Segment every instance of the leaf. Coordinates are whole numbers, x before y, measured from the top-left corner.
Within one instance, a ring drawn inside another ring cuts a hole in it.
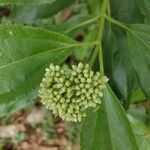
[[[75,27],[78,26],[78,25],[83,23],[89,19],[91,19],[91,16],[90,16],[86,14],[79,14],[81,15],[76,15],[67,20],[66,22],[58,24],[48,26],[48,30],[49,29],[53,31],[61,32],[62,33],[66,33],[67,31],[71,31],[69,30],[73,28],[71,27]]]
[[[139,148],[139,150],[149,150],[150,146],[150,130],[149,126],[148,126],[138,119],[133,117],[132,115],[128,115],[128,117],[131,123],[133,131],[134,131],[137,141]]]
[[[24,99],[23,101],[19,100],[15,101],[11,101],[8,103],[6,103],[0,104],[0,117],[1,117],[8,114],[10,112],[18,110],[22,108],[26,108],[31,107],[31,105],[35,102],[30,100],[32,99]]]
[[[58,0],[56,0],[52,3],[47,5],[46,4],[42,6],[38,9],[37,18],[42,18],[51,17],[51,16],[56,14],[61,10],[65,8],[75,1],[76,0],[60,0],[62,1]]]
[[[10,106],[5,108],[11,107],[11,110],[13,110],[15,104],[19,103],[19,101],[23,101],[23,105],[25,101],[31,101],[37,97],[37,91],[42,78],[45,71],[44,70],[50,63],[59,64],[63,62],[73,50],[72,45],[76,43],[71,39],[61,34],[45,30],[38,28],[34,28],[26,26],[16,25],[0,25],[0,46],[1,44],[0,51],[1,56],[0,63],[0,104],[5,104]]]
[[[87,1],[90,13],[96,15],[100,13],[100,6],[99,8],[100,4],[101,6],[102,0],[93,0],[95,1],[91,0],[87,0],[88,2]]]
[[[16,5],[38,5],[51,3],[55,1],[56,0],[0,0],[0,5],[7,5],[11,4]]]
[[[88,58],[92,50],[93,49],[86,46],[83,46],[85,47],[81,47],[83,48],[81,49],[79,54],[78,50],[75,50],[74,53],[75,57],[80,61],[84,61],[87,57]],[[97,32],[95,30],[91,29],[87,30],[89,31],[86,35],[83,40],[83,42],[87,43],[92,42],[95,40],[96,34]]]
[[[122,22],[129,23],[143,23],[143,17],[137,5],[136,0],[113,0],[109,1],[111,2],[111,12],[113,17]]]
[[[10,20],[13,22],[23,24],[32,25],[35,21],[37,18],[38,8],[40,8],[40,6],[35,6],[37,5],[33,6],[28,6],[24,5],[26,6],[20,6],[14,7],[12,13],[10,15]]]
[[[113,55],[112,70],[113,77],[117,85],[117,89],[120,90],[121,95],[123,95],[123,98],[128,99],[129,99],[130,95],[131,95],[132,87],[133,83],[134,73],[132,66],[130,66],[131,62],[129,58],[130,58],[129,55],[127,44],[127,39],[125,35],[122,31],[118,30],[114,30],[113,36],[112,39],[113,46],[112,50]]]
[[[68,6],[75,1],[73,0],[54,0],[50,3],[41,5],[31,5],[19,6],[15,7],[11,15],[11,21],[19,23],[28,24],[29,24],[29,25],[34,23],[37,19],[43,18],[47,18],[52,16],[56,14],[60,11],[67,7]]]
[[[150,118],[148,113],[148,109],[150,108],[149,100],[146,100],[140,103],[135,104],[131,104],[129,109],[128,110],[128,115],[129,121],[131,121],[129,115],[130,115],[135,119],[139,120],[139,122],[143,122],[147,124],[149,124],[150,122]]]
[[[135,24],[130,26],[132,30],[132,34],[131,32],[128,32],[128,40],[129,50],[131,58],[132,64],[138,76],[139,82],[144,92],[145,92],[146,96],[150,97],[150,77],[149,79],[150,71],[150,27],[149,25]]]
[[[93,113],[94,112],[90,112],[87,117],[83,124],[81,132],[81,150],[132,150],[138,150],[135,139],[132,132],[130,125],[126,116],[126,114],[118,100],[110,88],[107,85],[107,89],[104,90],[104,97],[102,101],[102,105],[100,107],[97,112]]]
[[[127,38],[124,32],[121,30],[115,27],[111,27],[111,29],[108,28],[105,34],[104,49],[105,47],[104,55],[105,53],[105,66],[107,73],[109,73],[111,84],[118,98],[124,100],[126,108],[127,108],[129,104],[130,98],[135,80],[135,72],[131,64],[127,42]],[[110,30],[111,32],[107,31]]]
[[[134,89],[134,91],[132,93],[131,98],[131,102],[134,103],[144,101],[146,100],[146,97],[141,89],[142,88],[138,88]]]
[[[150,1],[148,0],[137,0],[138,5],[141,11],[145,17],[145,22],[148,24],[150,24]]]

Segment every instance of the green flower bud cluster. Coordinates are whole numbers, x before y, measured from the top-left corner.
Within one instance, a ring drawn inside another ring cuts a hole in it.
[[[41,97],[41,101],[48,109],[52,110],[54,115],[59,116],[63,119],[69,121],[76,121],[74,122],[81,121],[86,115],[86,109],[89,107],[97,107],[101,102],[101,97],[103,97],[103,89],[105,88],[105,84],[108,80],[108,78],[107,77],[102,75],[98,72],[94,73],[90,68],[88,64],[84,65],[81,63],[79,63],[78,66],[74,65],[72,65],[72,69],[64,70],[58,66],[55,66],[51,63],[49,68],[46,68],[46,72],[41,84],[40,83],[41,88],[39,91],[39,97]]]

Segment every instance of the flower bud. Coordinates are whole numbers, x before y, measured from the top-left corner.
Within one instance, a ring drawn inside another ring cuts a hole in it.
[[[101,97],[103,97],[103,90],[106,86],[105,85],[108,80],[107,76],[102,76],[99,71],[94,74],[94,72],[89,68],[91,67],[87,64],[85,65],[81,63],[77,64],[79,65],[74,65],[73,64],[72,69],[67,70],[63,70],[59,65],[55,66],[51,63],[49,68],[46,68],[46,72],[43,79],[42,78],[42,83],[40,84],[39,97],[41,98],[41,102],[47,107],[45,108],[52,110],[54,115],[60,117],[65,120],[70,121],[82,121],[86,116],[86,109],[89,107],[97,107],[100,105],[101,101]]]

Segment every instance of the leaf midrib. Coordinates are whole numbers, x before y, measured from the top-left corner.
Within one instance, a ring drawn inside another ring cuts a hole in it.
[[[110,141],[112,148],[112,150],[115,150],[113,145],[112,136],[110,129],[110,125],[108,115],[108,111],[107,113],[106,107],[105,100],[104,102],[105,108],[107,121],[108,125],[108,129],[110,137],[109,135],[110,139]],[[108,88],[108,85],[107,86]],[[107,90],[108,90],[108,89],[107,88]],[[106,95],[106,92],[105,93]],[[104,99],[103,98],[103,100],[104,100]]]
[[[52,50],[45,51],[31,56],[23,58],[24,59],[20,59],[11,63],[0,67],[0,70],[12,65],[19,63],[21,63],[21,62],[26,60],[31,59],[31,58],[36,56],[36,57],[47,53],[51,51],[51,52],[55,52],[55,51],[63,49],[68,48],[74,47],[74,45],[69,45],[68,43],[68,46],[63,47],[54,49]]]

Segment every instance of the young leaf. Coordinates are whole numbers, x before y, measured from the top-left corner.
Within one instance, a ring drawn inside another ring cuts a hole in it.
[[[135,24],[130,26],[134,33],[136,33],[136,35],[132,33],[128,32],[128,42],[131,59],[133,66],[135,70],[138,75],[138,78],[141,86],[147,96],[150,97],[150,77],[149,79],[150,71],[150,26],[148,25],[139,25]]]
[[[83,124],[81,132],[81,150],[132,150],[137,150],[138,148],[129,123],[125,113],[121,105],[109,86],[106,87],[108,88],[104,90],[104,97],[102,103],[99,110],[95,113],[91,112],[90,113]]]
[[[29,100],[32,101],[32,99],[36,98],[38,88],[44,73],[44,68],[50,64],[50,63],[59,64],[64,61],[67,57],[74,49],[70,48],[72,44],[76,43],[71,39],[63,35],[45,30],[41,29],[17,25],[1,25],[0,28],[0,57],[1,57],[0,62],[0,103],[2,104],[11,105],[13,100],[13,107],[15,102],[21,101],[25,101]]]

